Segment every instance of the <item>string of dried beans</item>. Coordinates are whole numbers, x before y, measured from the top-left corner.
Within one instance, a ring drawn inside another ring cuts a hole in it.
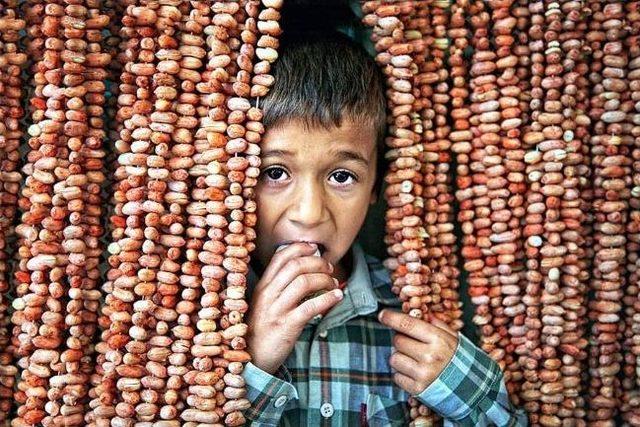
[[[621,381],[624,391],[622,396],[621,407],[622,419],[632,425],[640,425],[640,398],[638,391],[639,376],[638,372],[639,350],[638,345],[640,337],[639,333],[638,314],[640,307],[638,298],[640,291],[640,175],[640,140],[637,125],[631,128],[631,135],[634,139],[631,155],[633,162],[633,173],[631,181],[632,188],[629,203],[629,221],[627,225],[627,266],[628,282],[624,298],[625,327],[623,348],[624,356],[623,377]],[[627,121],[635,125],[639,124],[640,78],[640,47],[639,43],[640,33],[640,2],[632,1],[626,5],[625,12],[630,28],[630,32],[624,47],[629,51],[629,59],[627,74],[631,95],[628,101]]]
[[[11,266],[9,261],[13,255],[11,248],[13,241],[13,230],[16,213],[21,176],[18,170],[20,159],[19,147],[22,130],[19,122],[25,114],[21,104],[22,92],[22,67],[26,62],[26,57],[18,43],[19,33],[25,26],[25,21],[18,16],[17,1],[4,2],[0,9],[0,92],[4,95],[0,99],[0,424],[6,419],[12,405],[15,378],[18,372],[12,353],[9,308],[9,296],[11,288]]]

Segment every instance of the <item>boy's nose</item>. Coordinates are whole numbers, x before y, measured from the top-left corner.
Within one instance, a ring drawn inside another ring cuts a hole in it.
[[[309,186],[301,186],[297,193],[289,210],[289,220],[297,225],[307,228],[311,228],[323,222],[325,211],[322,189]]]

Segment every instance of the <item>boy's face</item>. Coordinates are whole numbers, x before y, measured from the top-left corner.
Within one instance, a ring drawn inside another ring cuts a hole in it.
[[[267,266],[277,246],[298,241],[317,243],[325,259],[335,265],[337,278],[344,280],[346,272],[340,270],[339,262],[348,251],[364,221],[369,205],[375,202],[374,186],[376,174],[376,135],[374,126],[363,125],[344,119],[342,125],[328,130],[321,128],[307,129],[302,122],[295,121],[268,129],[261,144],[262,154],[262,173],[257,188],[256,197],[258,216],[256,250],[254,254],[262,267]]]

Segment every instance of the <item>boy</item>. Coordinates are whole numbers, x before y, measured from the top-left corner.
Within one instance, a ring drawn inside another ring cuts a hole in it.
[[[257,241],[249,279],[248,348],[253,358],[243,373],[252,407],[245,412],[247,419],[261,425],[409,425],[408,398],[414,396],[449,421],[469,425],[497,424],[502,425],[527,424],[524,412],[515,410],[509,402],[499,368],[485,353],[441,322],[429,323],[399,312],[400,300],[390,291],[390,276],[378,260],[366,254],[354,241],[381,184],[385,114],[384,80],[377,66],[364,50],[344,36],[324,34],[320,37],[306,36],[283,44],[273,72],[277,80],[268,97],[262,101],[266,131],[262,144],[262,171],[256,194],[258,209]]]

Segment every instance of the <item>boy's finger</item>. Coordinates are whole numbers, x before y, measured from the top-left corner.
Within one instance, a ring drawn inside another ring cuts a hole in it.
[[[401,388],[410,393],[414,395],[420,394],[422,390],[418,390],[419,387],[415,381],[411,378],[403,374],[398,372],[393,374],[393,378],[395,383]]]
[[[308,274],[316,273],[324,274],[329,276],[332,271],[327,261],[320,257],[314,256],[303,256],[291,259],[282,267],[265,288],[276,297],[282,293],[288,286],[300,276]]]
[[[422,369],[418,362],[412,358],[401,352],[397,351],[390,356],[389,361],[390,366],[397,372],[405,375],[410,378],[411,378]]]
[[[338,280],[324,273],[311,273],[298,276],[283,289],[278,299],[277,303],[288,309],[298,306],[303,299],[311,294],[324,290],[329,291],[338,287]]]
[[[393,338],[393,345],[395,349],[416,360],[422,360],[425,354],[429,354],[429,347],[425,342],[417,340],[401,333],[396,333]]]
[[[323,313],[331,308],[341,300],[344,296],[342,290],[336,289],[317,297],[307,300],[301,304],[292,311],[293,320],[299,324],[305,324],[315,317],[317,315]]]
[[[266,287],[271,284],[274,278],[283,267],[291,260],[298,257],[313,255],[317,249],[317,246],[304,242],[296,242],[275,253],[272,257],[261,278],[256,286],[257,289]]]
[[[436,333],[434,329],[437,327],[419,319],[410,316],[404,313],[385,309],[380,312],[378,317],[381,323],[397,331],[423,342],[429,342],[432,334]]]

